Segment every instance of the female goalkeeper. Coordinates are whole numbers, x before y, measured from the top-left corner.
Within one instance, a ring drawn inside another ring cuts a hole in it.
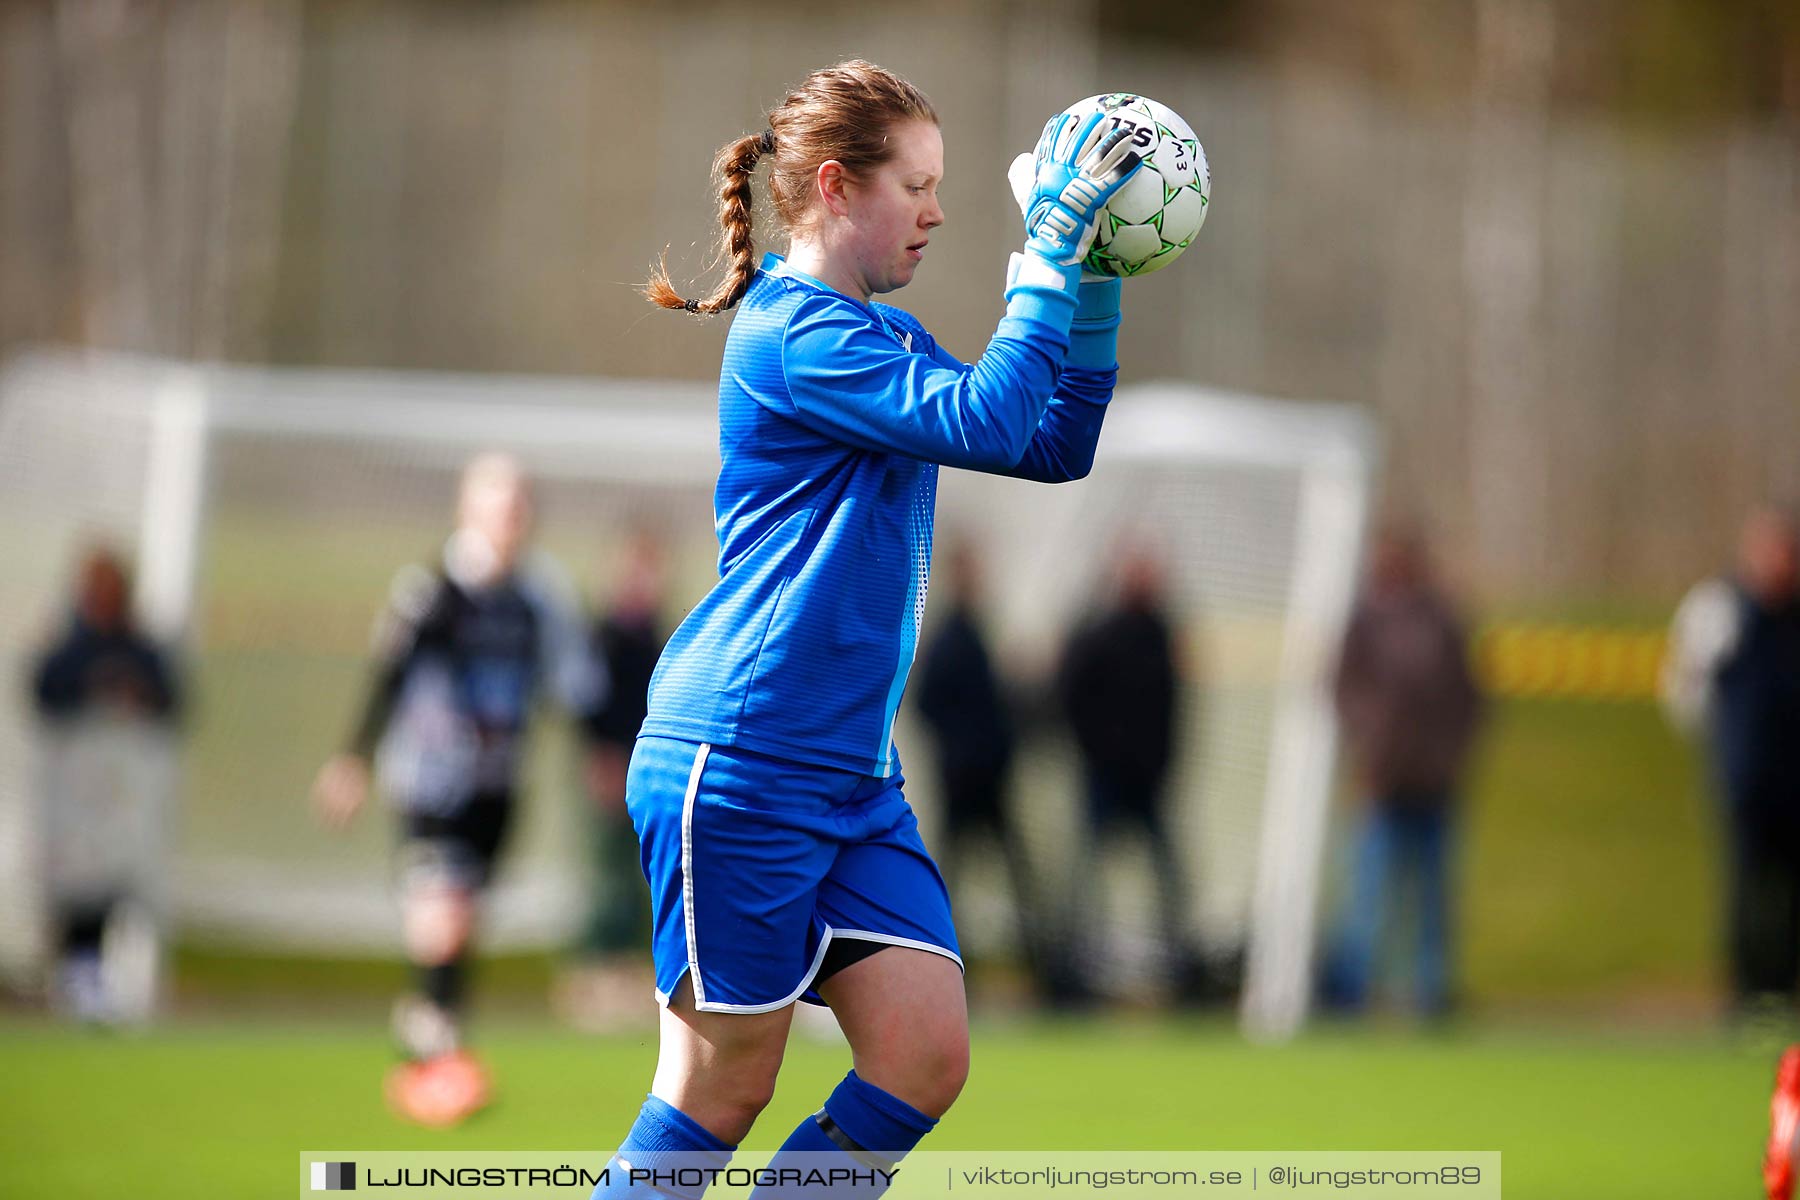
[[[1122,132],[1103,116],[1053,118],[1036,155],[1014,165],[1028,237],[1006,276],[1006,313],[981,359],[966,365],[940,347],[911,315],[873,300],[911,282],[941,222],[942,141],[931,102],[899,76],[853,60],[811,74],[768,115],[769,129],[723,146],[716,158],[726,280],[706,299],[682,299],[659,268],[645,290],[661,307],[708,314],[739,308],[725,347],[720,390],[721,471],[715,496],[721,579],[667,644],[628,772],[627,797],[652,895],[661,1048],[651,1092],[595,1196],[698,1195],[771,1098],[796,1000],[830,1005],[852,1046],[854,1069],[786,1141],[775,1165],[832,1163],[874,1174],[875,1187],[949,1108],[967,1077],[968,1035],[961,966],[945,888],[907,803],[891,730],[914,653],[930,570],[936,479],[940,464],[1057,483],[1087,474],[1116,375],[1119,281],[1082,282],[1081,264],[1102,205],[1139,164]],[[770,198],[791,243],[788,257],[753,254],[751,178],[765,161]]]

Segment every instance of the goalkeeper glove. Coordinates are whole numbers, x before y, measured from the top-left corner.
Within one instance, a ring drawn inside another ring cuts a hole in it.
[[[1116,277],[1094,273],[1084,268],[1081,273],[1077,309],[1071,329],[1071,345],[1066,361],[1069,365],[1097,369],[1106,369],[1116,364],[1116,349],[1122,281]],[[1008,171],[1008,181],[1023,218],[1029,218],[1036,184],[1037,160],[1033,153],[1022,153],[1015,158]],[[1091,242],[1091,232],[1087,243],[1082,246],[1083,259]]]
[[[1079,267],[1095,237],[1098,216],[1107,201],[1143,161],[1131,144],[1131,127],[1113,122],[1108,114],[1096,111],[1083,117],[1063,112],[1046,124],[1034,154],[1017,159],[1008,174],[1025,220],[1027,239],[1024,255],[1015,255],[1009,277],[1009,292],[1019,284],[1054,287],[1072,295],[1080,277]],[[1023,187],[1026,169],[1030,171],[1028,192]]]
[[[1008,183],[1023,217],[1029,216],[1033,196],[1037,166],[1035,156],[1031,153],[1021,153],[1012,162],[1008,171]],[[1113,279],[1117,277],[1099,274],[1087,269],[1085,265],[1086,252],[1091,246],[1091,236],[1083,248],[1084,265],[1080,280],[1084,283]]]

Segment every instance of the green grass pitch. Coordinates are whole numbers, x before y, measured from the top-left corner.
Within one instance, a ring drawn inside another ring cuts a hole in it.
[[[1081,1023],[1034,1022],[978,1025],[971,1085],[928,1145],[933,1149],[1499,1149],[1507,1200],[1694,1200],[1756,1196],[1773,1056],[1716,1040],[1586,1037],[1518,1032],[1420,1036],[1323,1030],[1282,1048],[1248,1046],[1221,1023],[1111,1020]],[[496,1024],[480,1041],[497,1077],[497,1106],[458,1131],[434,1132],[408,1127],[386,1113],[378,1095],[388,1053],[377,1029],[338,1020],[296,1025],[186,1023],[143,1037],[93,1035],[15,1018],[0,1020],[0,1194],[15,1200],[57,1197],[279,1196],[290,1193],[297,1152],[308,1149],[560,1150],[610,1147],[630,1122],[650,1075],[655,1053],[649,1037],[588,1038],[525,1024]],[[770,1147],[822,1098],[848,1065],[845,1049],[794,1039],[775,1101],[749,1144]]]
[[[1218,1022],[989,1023],[977,1029],[974,1075],[962,1101],[927,1145],[935,1149],[1432,1149],[1501,1151],[1508,1200],[1726,1200],[1755,1197],[1774,1052],[1739,1048],[1707,1032],[1718,999],[1718,828],[1693,758],[1649,704],[1498,701],[1471,778],[1460,862],[1462,980],[1478,1031],[1436,1038],[1322,1029],[1285,1048],[1249,1047]],[[519,1021],[483,1024],[478,1043],[496,1071],[499,1105],[463,1130],[436,1134],[401,1125],[382,1108],[378,1082],[389,1061],[378,999],[348,1021],[342,992],[386,997],[399,968],[308,964],[280,982],[282,1013],[320,1006],[332,1016],[252,1022],[240,1000],[270,994],[266,962],[187,957],[177,965],[204,1000],[173,1026],[142,1037],[97,1037],[0,1012],[0,1198],[290,1196],[297,1152],[306,1149],[609,1149],[627,1126],[649,1079],[655,1050],[647,1039],[588,1039]],[[334,530],[329,559],[301,554],[254,523],[218,532],[208,564],[218,594],[282,627],[251,651],[211,661],[199,691],[189,832],[222,854],[325,842],[300,801],[311,773],[342,732],[346,700],[363,682],[362,635],[394,564],[431,543],[410,527]],[[847,1066],[843,1050],[795,1041],[778,1095],[751,1145],[772,1145],[825,1094]],[[1579,1035],[1596,1016],[1683,1024],[1683,1035]],[[386,823],[365,820],[352,842],[373,874],[386,863]],[[1508,1031],[1521,1012],[1563,1024],[1556,1034]],[[315,628],[348,630],[326,649],[315,646]],[[513,987],[541,997],[548,970]],[[504,971],[483,968],[481,1002]],[[566,823],[520,833],[551,841]],[[229,1023],[196,1015],[238,1011]]]

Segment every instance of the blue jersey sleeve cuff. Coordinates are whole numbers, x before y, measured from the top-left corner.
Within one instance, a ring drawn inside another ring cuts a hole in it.
[[[1107,370],[1117,366],[1117,333],[1121,320],[1122,279],[1112,279],[1082,282],[1079,287],[1077,304],[1070,330],[1070,347],[1065,359],[1065,365],[1084,369]]]

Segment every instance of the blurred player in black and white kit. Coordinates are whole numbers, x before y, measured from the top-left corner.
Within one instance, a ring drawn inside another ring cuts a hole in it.
[[[462,477],[457,526],[436,565],[402,570],[378,631],[373,685],[348,747],[324,766],[314,787],[315,802],[327,823],[342,827],[363,805],[370,789],[371,765],[401,824],[399,870],[406,949],[416,972],[418,994],[404,997],[395,1005],[394,1036],[416,1070],[395,1075],[393,1100],[407,1115],[424,1120],[454,1120],[481,1104],[485,1087],[461,1049],[461,1017],[476,907],[513,819],[515,792],[529,718],[540,689],[547,687],[571,714],[588,713],[604,694],[604,670],[589,652],[574,591],[552,559],[527,549],[533,515],[529,483],[515,460],[488,453],[471,460]]]
[[[1792,1022],[1795,995],[1800,994],[1800,524],[1791,513],[1765,506],[1750,513],[1741,529],[1736,572],[1697,583],[1680,605],[1674,621],[1662,682],[1664,703],[1677,724],[1709,739],[1714,774],[1724,802],[1728,868],[1727,939],[1734,1006],[1740,1016],[1767,1015]]]
[[[43,864],[53,945],[58,956],[54,995],[60,1007],[80,1020],[106,1023],[147,1019],[154,1007],[160,951],[159,918],[166,811],[174,785],[175,747],[171,732],[179,707],[178,689],[163,651],[138,629],[132,615],[131,586],[124,563],[110,550],[95,549],[84,557],[66,630],[39,661],[33,676],[33,700],[40,722],[39,789],[43,805]]]

